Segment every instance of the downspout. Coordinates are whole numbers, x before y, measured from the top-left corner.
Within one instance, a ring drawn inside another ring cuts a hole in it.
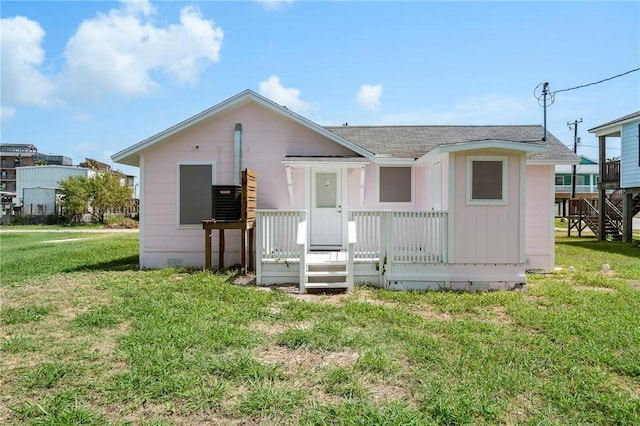
[[[234,133],[234,185],[240,185],[240,181],[242,162],[242,123],[236,123]]]

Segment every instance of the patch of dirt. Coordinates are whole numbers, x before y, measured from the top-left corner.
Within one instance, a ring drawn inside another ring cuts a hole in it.
[[[359,354],[356,352],[345,351],[341,352],[332,352],[322,357],[324,358],[326,364],[331,364],[335,366],[345,368],[352,367],[358,358]]]
[[[63,239],[51,240],[43,241],[40,243],[53,243],[70,242],[83,240],[87,240],[90,238],[71,238],[67,239]]]
[[[427,320],[432,321],[443,321],[448,322],[452,320],[452,316],[446,312],[442,312],[429,305],[421,305],[421,306],[413,310],[413,313]]]
[[[91,350],[106,355],[111,355],[117,346],[117,338],[125,334],[129,329],[129,323],[120,323],[116,327],[102,330],[101,335],[98,341],[91,346]]]
[[[248,274],[238,276],[238,277],[234,278],[232,282],[237,285],[242,286],[254,286],[260,290],[270,290],[269,287],[260,286],[256,286],[256,275],[253,273],[248,273]]]
[[[124,221],[113,223],[109,223],[104,225],[105,230],[106,229],[139,229],[139,224],[137,221],[129,220],[122,220]]]
[[[392,308],[398,307],[398,304],[394,302],[372,298],[368,298],[369,292],[367,291],[360,291],[356,293],[356,300],[360,302],[373,304],[374,305],[387,307]]]
[[[483,317],[482,320],[489,323],[493,324],[502,325],[509,325],[513,323],[512,319],[503,306],[493,306],[487,311],[488,315]]]
[[[627,393],[630,393],[634,399],[640,399],[640,384],[629,377],[625,376],[618,375],[612,372],[613,381],[623,390]]]
[[[387,402],[400,400],[401,401],[406,402],[410,399],[408,393],[407,389],[393,384],[385,383],[376,383],[366,389],[369,391],[369,399],[375,404],[379,404],[381,405]]]
[[[640,280],[627,280],[627,282],[631,287],[637,289],[635,290],[640,290]]]
[[[347,351],[337,352],[312,352],[302,349],[290,349],[283,346],[275,346],[266,349],[256,355],[256,359],[262,362],[272,364],[281,363],[288,369],[311,370],[321,367],[332,366],[345,368],[349,368],[353,366],[360,355],[356,352]]]
[[[504,424],[512,425],[521,423],[530,417],[531,413],[533,413],[540,404],[540,403],[536,395],[520,393],[511,399],[510,406],[513,408],[505,410],[506,416],[504,420]]]
[[[266,322],[259,321],[257,322],[253,322],[247,327],[252,330],[256,331],[262,334],[270,336],[276,335],[288,330],[288,327],[281,324],[277,324]]]

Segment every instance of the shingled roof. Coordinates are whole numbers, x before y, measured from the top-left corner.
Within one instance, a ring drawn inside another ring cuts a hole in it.
[[[529,158],[538,161],[576,162],[580,159],[554,136],[547,131],[547,141],[541,141],[545,130],[539,125],[511,125],[497,126],[493,125],[481,126],[446,126],[330,126],[324,128],[380,157],[405,158],[417,159],[439,146],[448,144],[492,140],[527,143],[546,146],[546,151],[538,154],[532,154]]]
[[[590,129],[588,131],[593,133],[602,128],[629,120],[640,117],[640,111],[638,111],[615,119]]]

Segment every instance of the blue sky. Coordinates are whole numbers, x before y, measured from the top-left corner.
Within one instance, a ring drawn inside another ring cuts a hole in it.
[[[1,1],[2,30],[2,143],[34,143],[41,152],[71,156],[76,164],[88,157],[109,162],[111,155],[249,88],[323,125],[462,124],[543,124],[543,110],[534,96],[536,85],[548,81],[552,92],[601,80],[640,67],[640,2],[480,2],[204,1]],[[558,94],[548,110],[548,130],[571,147],[573,135],[566,122],[581,118],[579,153],[597,158],[596,138],[587,129],[640,109],[640,71],[607,82]],[[137,175],[136,170],[117,165],[120,169]],[[608,156],[619,155],[614,146]]]

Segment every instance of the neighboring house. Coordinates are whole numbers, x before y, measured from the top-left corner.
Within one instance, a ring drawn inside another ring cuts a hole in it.
[[[618,232],[624,241],[632,241],[632,221],[634,216],[640,212],[640,110],[633,113],[608,122],[588,130],[599,138],[599,155],[600,171],[598,224],[594,230],[601,240],[611,236],[610,232]],[[615,160],[608,160],[606,156],[607,138],[620,138],[620,158]],[[617,198],[621,202],[616,202]]]
[[[323,127],[251,91],[246,91],[112,156],[115,162],[140,167],[140,268],[170,265],[204,266],[204,241],[201,220],[211,218],[212,184],[238,184],[241,169],[248,168],[258,172],[258,206],[255,248],[258,285],[298,282],[303,292],[308,288],[351,287],[355,281],[397,289],[420,288],[491,289],[520,288],[526,281],[525,270],[534,269],[551,270],[554,265],[554,166],[579,162],[577,157],[550,133],[544,142],[542,126],[353,126]],[[238,239],[228,230],[226,265],[238,264],[240,257]]]
[[[16,170],[17,194],[17,207],[21,207],[24,214],[29,215],[47,215],[57,213],[57,196],[60,181],[71,176],[82,176],[89,177],[95,175],[96,172],[85,168],[68,166],[52,165],[43,165],[41,166],[28,166],[20,167]]]
[[[59,155],[48,155],[39,153],[37,147],[31,144],[16,144],[2,143],[0,146],[0,189],[4,192],[16,194],[16,172],[17,168],[25,166],[32,166],[39,163],[43,164],[71,166],[72,162],[71,158]]]
[[[79,164],[80,167],[84,167],[98,172],[109,173],[116,177],[120,180],[121,184],[126,185],[132,188],[136,187],[135,186],[135,176],[131,175],[127,175],[122,172],[117,170],[113,170],[111,166],[108,164],[98,161],[94,159],[86,158],[85,161]]]
[[[584,155],[579,155],[580,159],[580,163],[576,167],[575,192],[575,196],[572,197],[573,187],[573,166],[563,164],[555,166],[555,194],[556,204],[558,208],[556,216],[565,217],[568,215],[567,206],[567,201],[572,198],[580,198],[594,200],[598,198],[598,185],[599,167],[596,161]]]

